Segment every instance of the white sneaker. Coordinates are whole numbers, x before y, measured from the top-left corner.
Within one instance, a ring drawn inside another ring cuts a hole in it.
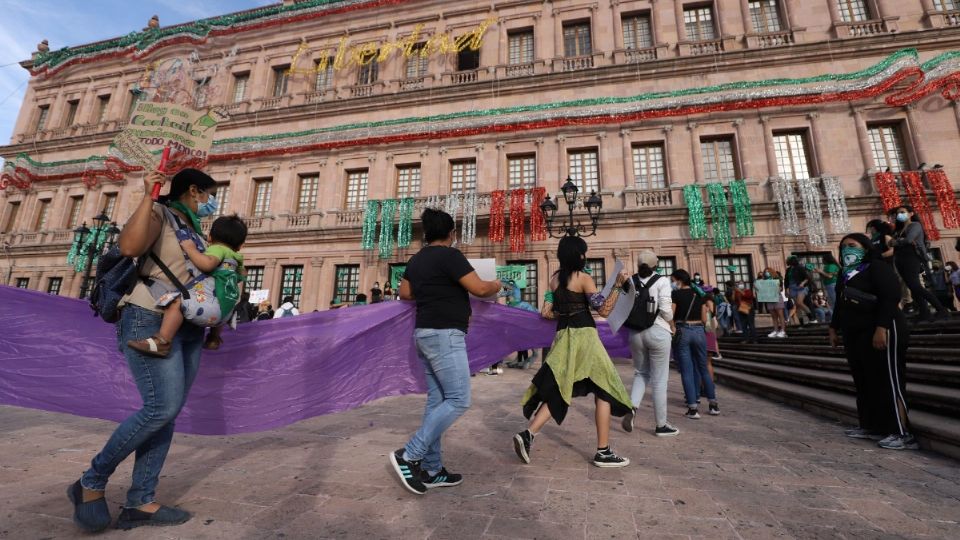
[[[786,338],[787,336],[786,332],[781,330],[781,331],[778,332],[776,336],[778,338]]]
[[[502,367],[497,367],[496,370],[496,374],[501,375],[505,372],[504,371]]]
[[[779,332],[776,330],[775,330],[768,334],[768,338],[775,338],[779,337]]]

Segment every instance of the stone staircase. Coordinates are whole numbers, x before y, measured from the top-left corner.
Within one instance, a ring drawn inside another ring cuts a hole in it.
[[[842,348],[835,349],[829,346],[826,324],[804,328],[790,328],[786,339],[766,338],[769,329],[757,330],[761,337],[757,344],[743,344],[737,336],[721,338],[720,345],[723,359],[713,361],[716,378],[719,383],[800,407],[806,410],[856,425],[856,410],[854,386]],[[911,340],[907,355],[906,393],[913,430],[923,447],[960,459],[960,316],[931,323],[912,323]]]

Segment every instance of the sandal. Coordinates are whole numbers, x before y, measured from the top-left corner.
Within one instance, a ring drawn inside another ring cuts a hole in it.
[[[171,348],[171,342],[158,335],[152,337],[141,340],[131,340],[126,343],[128,347],[141,353],[150,356],[164,358],[169,355]]]
[[[218,336],[208,336],[203,345],[203,349],[208,350],[218,350],[223,343],[223,339]]]

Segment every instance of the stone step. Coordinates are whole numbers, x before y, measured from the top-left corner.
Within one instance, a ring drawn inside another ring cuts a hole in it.
[[[960,334],[910,334],[910,345],[917,347],[948,348],[960,348]],[[829,345],[826,333],[819,335],[795,335],[788,329],[788,338],[769,338],[764,334],[759,334],[758,343],[763,344],[787,344],[803,346],[816,345]],[[724,337],[719,340],[720,345],[735,346],[740,342],[741,338]]]
[[[794,354],[800,351],[807,355],[815,355],[821,357],[829,357],[846,358],[843,347],[835,348],[825,344],[821,345],[804,345],[800,347],[784,342],[771,341],[766,343],[749,344],[741,343],[731,343],[721,346],[721,354],[729,354],[745,352]],[[916,362],[960,366],[960,347],[947,348],[925,347],[916,347],[911,344],[907,351],[907,362]]]
[[[715,370],[717,381],[721,384],[759,395],[765,398],[787,403],[817,414],[855,425],[857,421],[855,398],[850,394],[816,388],[772,378],[732,370],[717,366]],[[960,422],[953,416],[943,415],[913,409],[910,413],[911,428],[923,448],[935,451],[960,460]]]

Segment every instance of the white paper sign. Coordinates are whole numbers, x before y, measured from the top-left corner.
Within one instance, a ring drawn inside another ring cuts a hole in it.
[[[635,297],[635,287],[632,279],[627,281],[628,292],[620,294],[613,310],[607,318],[607,321],[613,333],[617,333],[623,325],[633,308]]]
[[[487,259],[468,259],[468,261],[477,273],[479,278],[484,281],[491,281],[497,279],[496,266],[496,259],[489,258]],[[496,301],[497,297],[496,293],[488,297],[478,297],[470,295],[485,301]]]
[[[269,299],[269,289],[261,289],[259,290],[255,290],[250,292],[249,303],[258,304]]]
[[[605,298],[609,297],[616,280],[618,276],[623,270],[624,266],[623,262],[619,260],[615,262],[614,270],[607,280],[605,285],[601,292],[602,296]]]

